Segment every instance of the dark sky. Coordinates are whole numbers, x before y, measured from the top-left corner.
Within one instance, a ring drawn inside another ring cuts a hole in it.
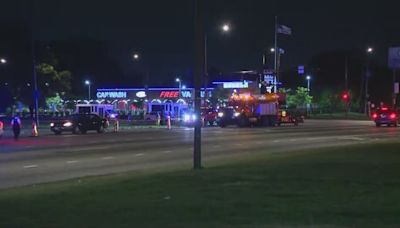
[[[286,51],[282,61],[285,67],[290,67],[307,63],[310,57],[322,51],[336,49],[342,50],[358,48],[363,49],[370,44],[376,48],[376,55],[384,65],[386,61],[387,47],[400,45],[400,15],[398,11],[400,4],[395,1],[376,0],[362,1],[292,1],[244,0],[207,0],[206,5],[206,28],[209,39],[209,64],[227,72],[239,70],[260,68],[262,51],[273,46],[274,15],[278,15],[281,23],[291,27],[294,31],[292,36],[282,36],[280,44]],[[37,0],[34,8],[36,23],[36,36],[42,40],[62,40],[74,38],[90,38],[110,42],[110,54],[119,64],[125,74],[129,75],[139,67],[132,62],[130,56],[133,51],[140,51],[145,65],[153,79],[158,77],[173,78],[178,75],[188,77],[193,64],[193,0],[187,0],[128,0],[101,1],[87,0]],[[29,0],[0,0],[0,20],[9,21],[25,21],[32,10]],[[228,22],[234,27],[230,34],[221,34],[218,29],[223,22]]]

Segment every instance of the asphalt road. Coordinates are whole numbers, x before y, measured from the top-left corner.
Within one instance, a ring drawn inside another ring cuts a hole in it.
[[[14,141],[8,134],[0,140],[0,188],[7,188],[55,181],[86,176],[116,173],[134,170],[148,170],[169,167],[177,165],[191,167],[193,147],[193,129],[185,128],[165,129],[135,128],[133,129],[126,129],[118,133],[109,132],[104,134],[90,133],[86,135],[76,135],[66,134],[58,136],[45,132],[38,138],[23,137],[18,141]],[[330,146],[342,146],[387,140],[400,139],[400,129],[389,127],[376,128],[371,121],[344,121],[322,120],[310,120],[300,126],[285,126],[273,128],[203,128],[203,153],[204,165],[207,166],[207,162],[213,160],[221,160],[240,159],[240,156],[259,153],[266,153],[289,152],[300,149],[325,147]]]

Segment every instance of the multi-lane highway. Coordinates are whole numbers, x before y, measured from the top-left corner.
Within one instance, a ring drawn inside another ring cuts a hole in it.
[[[54,181],[92,175],[98,175],[122,172],[133,170],[148,170],[179,165],[190,167],[192,158],[193,129],[177,128],[172,130],[143,128],[137,129],[124,130],[118,133],[107,133],[103,134],[91,133],[84,135],[75,135],[67,134],[59,136],[44,134],[37,138],[22,137],[18,142],[7,136],[0,140],[0,188],[6,188]],[[207,128],[203,129],[203,152],[204,164],[213,159],[236,159],[243,155],[262,153],[289,152],[300,149],[325,147],[330,146],[341,146],[387,140],[400,139],[399,129],[386,127],[376,128],[371,121],[326,121],[310,120],[298,127],[290,126],[271,128]]]

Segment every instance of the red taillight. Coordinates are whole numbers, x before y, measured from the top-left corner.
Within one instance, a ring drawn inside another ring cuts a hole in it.
[[[396,119],[397,117],[398,116],[394,113],[393,112],[390,116],[390,119]]]
[[[372,116],[374,120],[375,119],[379,117],[378,116],[375,112]]]

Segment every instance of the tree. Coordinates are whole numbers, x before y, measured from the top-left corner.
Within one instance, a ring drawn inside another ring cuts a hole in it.
[[[289,101],[297,107],[304,107],[307,105],[311,104],[312,102],[313,97],[309,95],[309,92],[307,88],[302,87],[298,87],[293,96],[288,98],[293,99]]]
[[[59,94],[60,93],[55,93],[57,94],[53,97],[50,97],[46,98],[46,104],[48,108],[54,112],[56,112],[58,108],[62,107],[63,103],[62,99]]]
[[[45,87],[48,87],[47,92],[48,93],[44,95],[50,96],[54,96],[58,93],[67,93],[72,90],[71,89],[71,84],[72,76],[71,72],[67,71],[57,71],[54,66],[47,63],[42,63],[38,65],[37,65],[36,69],[39,74],[43,77],[44,81],[46,81]],[[42,92],[43,91],[47,91],[43,88]]]

